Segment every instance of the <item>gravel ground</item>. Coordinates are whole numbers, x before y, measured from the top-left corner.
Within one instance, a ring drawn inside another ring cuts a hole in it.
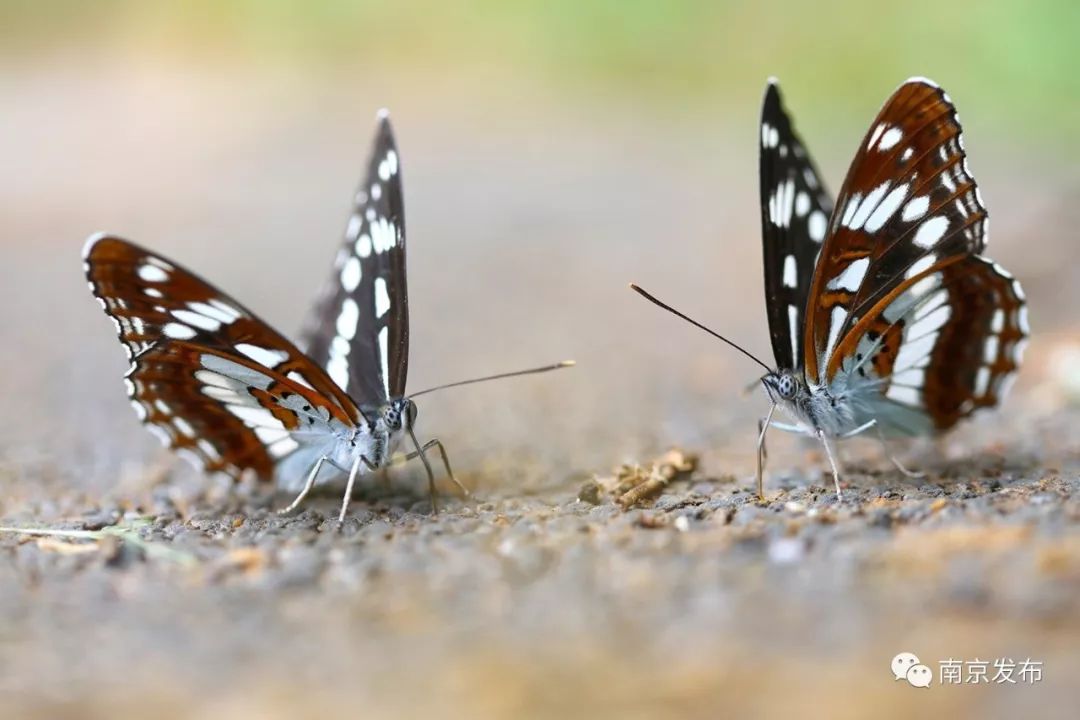
[[[201,478],[160,452],[133,419],[121,393],[122,354],[79,277],[78,248],[88,232],[109,227],[199,268],[283,328],[295,327],[333,252],[380,88],[361,87],[354,101],[317,87],[299,104],[295,88],[174,77],[168,94],[143,77],[94,69],[61,83],[48,67],[26,82],[4,79],[10,132],[0,149],[22,175],[0,187],[0,212],[12,230],[0,290],[3,315],[0,389],[9,409],[0,420],[0,526],[62,531],[61,535],[0,534],[0,693],[6,718],[111,718],[134,712],[160,717],[702,717],[793,714],[845,718],[945,715],[1073,717],[1080,694],[1080,419],[1074,188],[1047,163],[1030,183],[1014,153],[974,134],[967,144],[995,220],[994,256],[1024,280],[1037,333],[1012,400],[941,440],[897,449],[929,477],[910,481],[891,469],[875,443],[849,442],[844,502],[837,502],[815,446],[771,436],[767,501],[752,494],[754,420],[765,403],[739,394],[753,375],[745,362],[631,296],[624,283],[633,279],[763,351],[754,183],[733,168],[751,169],[757,96],[738,98],[726,133],[707,118],[672,127],[670,118],[590,110],[562,116],[543,97],[499,98],[477,110],[438,98],[395,103],[406,177],[414,328],[413,386],[573,356],[580,367],[557,374],[423,399],[422,432],[443,437],[473,497],[457,498],[447,486],[443,512],[433,518],[416,467],[368,485],[339,529],[332,487],[289,518],[272,512],[288,500],[260,488]],[[1043,662],[1039,683],[941,686],[936,671],[946,658]],[[912,651],[936,672],[928,690],[894,681],[888,664],[900,651]],[[133,126],[78,114],[88,96],[143,111]],[[818,152],[834,188],[848,150]],[[1023,252],[1033,217],[1040,221],[1046,253]],[[627,496],[630,477],[652,483]],[[68,168],[99,168],[93,182]],[[533,114],[552,120],[538,133]]]

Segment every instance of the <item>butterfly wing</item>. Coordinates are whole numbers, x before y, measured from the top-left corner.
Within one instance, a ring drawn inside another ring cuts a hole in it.
[[[96,236],[89,239],[83,256],[89,287],[115,325],[132,365],[124,380],[134,409],[164,443],[210,471],[222,471],[236,477],[247,468],[268,479],[286,457],[332,438],[331,432],[356,425],[361,415],[348,397],[317,367],[284,338],[240,304],[174,262],[116,237]]]
[[[774,355],[778,369],[789,370],[803,367],[803,319],[816,261],[832,210],[832,201],[820,178],[820,174],[785,111],[777,81],[770,80],[763,102],[760,127],[760,186],[766,305]]]
[[[312,359],[326,370],[330,377],[364,407],[378,407],[389,399],[404,395],[408,365],[409,320],[406,278],[405,229],[399,158],[386,111],[379,114],[377,131],[364,184],[357,192],[354,211],[348,223],[343,244],[336,258],[330,280],[305,325],[302,344]]]
[[[987,213],[967,164],[959,122],[949,96],[931,81],[916,78],[903,84],[886,103],[863,140],[840,193],[811,287],[805,345],[808,381],[851,387],[862,403],[874,406],[870,415],[897,432],[913,433],[946,428],[975,409],[1000,402],[1008,379],[1018,366],[1028,331],[1025,301],[1020,285],[999,266],[978,255],[986,245]]]

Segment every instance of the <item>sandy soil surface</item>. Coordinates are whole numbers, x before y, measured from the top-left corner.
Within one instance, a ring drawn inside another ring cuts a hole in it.
[[[784,713],[843,718],[943,715],[1072,717],[1080,694],[1080,431],[1075,353],[1080,272],[1075,242],[1077,182],[1060,166],[970,132],[967,144],[994,221],[993,255],[1026,283],[1035,333],[1020,381],[1002,411],[982,416],[941,441],[896,448],[929,476],[921,482],[900,477],[873,443],[847,443],[845,500],[838,504],[814,445],[773,436],[766,502],[752,494],[754,423],[765,402],[741,391],[756,375],[746,361],[633,297],[624,284],[633,279],[765,355],[753,145],[758,96],[732,98],[729,116],[676,118],[595,107],[568,109],[540,97],[485,97],[483,87],[443,88],[443,95],[399,97],[381,87],[299,89],[294,85],[175,75],[167,89],[132,69],[43,70],[26,80],[4,79],[0,214],[4,219],[0,329],[0,526],[75,530],[84,537],[0,533],[0,692],[6,717],[254,717],[706,717]],[[121,390],[122,354],[81,279],[78,250],[89,232],[108,228],[183,260],[285,329],[296,328],[333,255],[377,105],[393,104],[404,165],[409,228],[414,387],[573,356],[580,366],[562,373],[423,398],[420,430],[445,441],[472,498],[445,497],[444,513],[432,518],[416,467],[367,486],[339,531],[332,489],[286,519],[272,512],[287,500],[260,487],[232,487],[196,475],[158,450],[132,416]],[[941,686],[936,671],[945,659],[1042,661],[1039,683]],[[696,465],[632,504],[612,489],[634,464],[642,477],[669,446],[696,457]],[[817,153],[834,189],[864,121],[851,119]],[[936,672],[928,690],[893,680],[890,659],[912,651]]]

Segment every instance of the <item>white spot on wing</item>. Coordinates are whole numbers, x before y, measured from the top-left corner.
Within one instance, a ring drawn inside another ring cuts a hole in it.
[[[374,283],[374,298],[376,317],[381,318],[389,311],[391,303],[387,290],[387,285],[384,278],[378,276]]]
[[[890,399],[903,404],[917,407],[921,405],[921,397],[920,393],[917,389],[905,386],[897,385],[891,385],[885,395]]]
[[[266,367],[273,368],[287,360],[290,356],[286,351],[269,349],[255,345],[246,343],[240,343],[235,346],[238,351],[252,360]]]
[[[335,354],[331,354],[328,360],[326,368],[327,373],[337,386],[342,389],[347,389],[348,381],[348,364],[346,358],[340,355]]]
[[[344,290],[349,293],[353,292],[358,286],[360,282],[362,270],[360,260],[355,256],[350,256],[346,261],[342,269],[340,276],[340,281]]]
[[[826,349],[824,355],[825,360],[830,358],[838,340],[840,330],[846,319],[848,314],[846,310],[840,306],[834,307],[830,316],[829,334]],[[821,367],[821,373],[825,372],[825,363],[820,363]]]
[[[945,216],[935,216],[923,223],[918,229],[914,237],[913,242],[920,247],[924,248],[928,248],[932,247],[943,238],[949,226],[949,219]]]
[[[929,296],[919,304],[913,315],[913,320],[916,322],[935,310],[946,302],[948,298],[948,292],[943,289]]]
[[[355,336],[359,319],[359,309],[355,301],[351,298],[345,298],[336,321],[336,328],[337,334],[347,340],[351,340]]]
[[[346,239],[351,242],[356,240],[362,226],[362,218],[358,215],[353,214],[349,219],[346,230]]]
[[[895,146],[903,137],[903,131],[897,127],[891,127],[883,133],[878,144],[878,150],[883,151],[888,150]]]
[[[794,207],[794,180],[788,179],[782,187],[782,202],[778,201],[778,206],[779,224],[784,227],[790,227],[790,223]]]
[[[810,216],[808,220],[808,232],[811,239],[816,242],[822,242],[825,236],[827,225],[827,219],[823,211],[819,210],[815,210]]]
[[[385,385],[386,394],[389,395],[389,378],[388,341],[388,327],[382,327],[378,334],[378,338],[382,375]]]
[[[231,318],[230,320],[225,320],[226,323],[239,318],[243,315],[242,311],[234,306],[217,298],[210,298],[209,303],[227,316]]]
[[[936,255],[932,254],[928,254],[917,260],[905,273],[905,279],[913,278],[932,267],[936,259]]]
[[[188,310],[175,310],[171,313],[176,319],[188,325],[197,327],[211,332],[216,331],[221,328],[221,323],[216,319]]]
[[[287,374],[287,378],[298,384],[308,388],[314,390],[313,386],[311,385],[303,375],[296,371],[291,371]]]
[[[990,328],[992,332],[996,334],[1001,332],[1004,327],[1005,317],[1004,309],[996,308],[992,317]]]
[[[893,189],[881,202],[865,222],[865,229],[869,232],[876,232],[881,229],[896,212],[906,198],[910,185],[904,184]]]
[[[873,130],[867,143],[867,148],[873,147],[887,126],[885,123],[879,123]]]
[[[222,375],[208,370],[197,370],[194,374],[196,379],[205,385],[230,389],[236,386],[234,382]]]
[[[173,418],[173,424],[180,433],[190,438],[195,438],[195,433],[194,429],[183,417],[177,416]]]
[[[222,303],[218,306],[195,301],[187,303],[189,310],[217,321],[221,324],[229,324],[239,317],[239,314],[232,309]]]
[[[792,348],[792,358],[794,362],[799,356],[798,350],[799,336],[801,329],[798,323],[799,315],[797,307],[791,303],[788,306],[789,331]]]
[[[214,445],[204,438],[200,438],[196,444],[198,447],[207,457],[216,462],[222,459],[220,454],[214,446]]]
[[[136,413],[139,420],[141,421],[145,421],[147,417],[147,410],[141,402],[134,400],[132,400],[130,404]]]
[[[802,217],[806,216],[810,209],[810,200],[809,195],[805,192],[801,191],[796,195],[795,206],[795,212],[798,217]]]
[[[850,263],[841,273],[828,283],[828,287],[834,289],[843,289],[853,291],[858,290],[865,276],[869,263],[869,258],[864,257]]]
[[[991,372],[989,368],[985,366],[980,366],[975,377],[974,394],[977,396],[984,396],[989,388],[989,383]]]
[[[860,204],[857,209],[845,225],[854,230],[860,229],[864,224],[873,210],[879,205],[889,186],[889,181],[885,181],[872,190]]]
[[[356,254],[361,258],[366,258],[370,256],[373,250],[371,237],[367,234],[365,234],[360,236],[356,242],[355,249]]]
[[[138,266],[136,271],[139,278],[147,282],[163,282],[168,280],[168,275],[165,270],[155,265],[149,264],[143,264]]]
[[[939,305],[936,311],[927,314],[917,320],[910,325],[906,332],[906,337],[913,340],[921,337],[927,334],[936,332],[945,325],[951,316],[952,308],[947,305]]]
[[[258,372],[238,363],[216,355],[205,353],[200,356],[200,362],[203,367],[233,381],[238,385],[256,387],[265,391],[272,382],[271,378],[262,373]],[[229,387],[236,387],[230,383]]]
[[[178,323],[167,323],[162,329],[163,333],[168,337],[173,339],[184,340],[193,338],[197,334],[194,329],[186,325]]]
[[[270,455],[276,458],[280,458],[290,453],[299,448],[299,443],[290,436],[289,436],[272,443],[267,449]]]
[[[288,430],[269,427],[256,427],[254,431],[259,440],[266,444],[274,443],[289,436]]]
[[[920,360],[931,354],[938,338],[939,333],[933,332],[922,336],[912,341],[905,341],[901,345],[894,364],[898,372],[918,365]],[[937,317],[936,314],[929,317]]]
[[[902,385],[914,388],[921,388],[925,382],[925,370],[921,368],[911,368],[894,374],[891,379],[892,383],[898,385]]]
[[[281,422],[268,410],[261,406],[235,405],[226,405],[227,410],[250,427],[255,428],[283,428]]]
[[[791,288],[796,288],[797,284],[797,270],[795,257],[791,254],[785,255],[783,270],[783,286]]]
[[[914,198],[907,203],[904,208],[902,214],[902,220],[906,222],[911,222],[919,219],[926,213],[929,207],[929,195],[923,195]]]
[[[379,217],[370,222],[369,232],[371,236],[371,241],[373,248],[376,253],[382,253],[387,251],[396,245],[396,227],[384,217]]]
[[[841,225],[849,227],[853,217],[859,206],[862,197],[861,193],[856,192],[849,198],[844,210],[841,220]]]

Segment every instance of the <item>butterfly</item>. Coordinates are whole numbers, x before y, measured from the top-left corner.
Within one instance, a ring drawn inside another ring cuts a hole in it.
[[[903,83],[886,102],[863,138],[834,205],[816,167],[784,109],[777,81],[770,81],[764,98],[760,127],[760,187],[766,305],[775,368],[636,287],[647,298],[731,344],[767,370],[760,379],[771,404],[758,433],[757,493],[763,498],[764,439],[770,427],[814,436],[823,444],[840,500],[840,474],[833,441],[871,432],[884,442],[887,437],[930,435],[944,432],[977,410],[1000,404],[1017,371],[1030,332],[1024,295],[1019,283],[1005,269],[982,255],[987,241],[987,212],[967,162],[960,125],[950,97],[933,81],[914,77]],[[778,407],[795,422],[789,424],[772,420]]]
[[[84,249],[84,266],[90,289],[114,324],[131,365],[125,377],[126,392],[138,416],[163,443],[208,472],[220,471],[236,479],[248,471],[298,495],[283,512],[292,511],[331,468],[349,477],[338,519],[343,521],[357,475],[387,466],[405,436],[414,448],[404,459],[421,458],[428,476],[433,509],[437,510],[433,473],[425,452],[438,449],[447,473],[457,485],[443,444],[435,438],[421,446],[414,431],[418,411],[413,398],[432,390],[570,366],[573,361],[458,382],[406,395],[409,337],[404,218],[399,157],[386,111],[381,112],[366,179],[358,194],[329,284],[311,312],[304,333],[305,353],[244,306],[180,264],[120,238],[107,235],[91,236]]]

